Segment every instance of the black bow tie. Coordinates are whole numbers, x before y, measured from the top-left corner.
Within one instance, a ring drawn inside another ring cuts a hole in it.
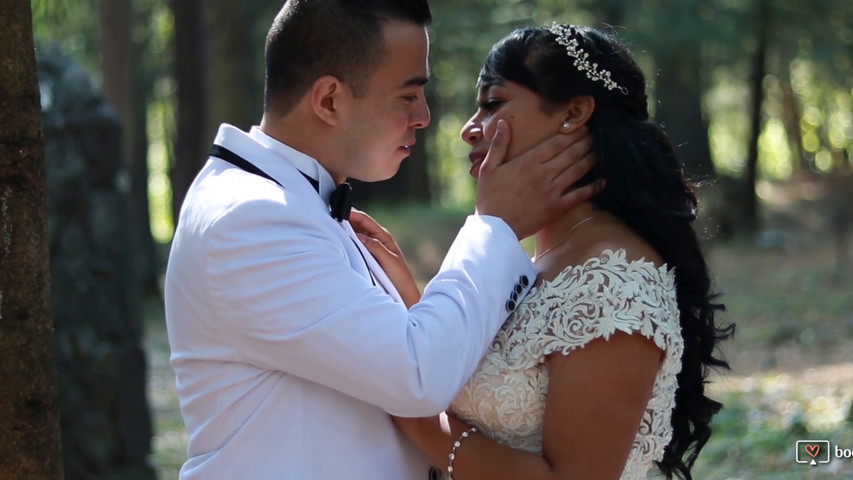
[[[349,183],[345,182],[336,187],[330,197],[330,209],[332,217],[339,222],[349,219],[352,206],[351,199],[351,193],[352,189]],[[303,172],[300,172],[319,194],[319,182]]]
[[[330,197],[330,208],[332,217],[336,219],[339,222],[349,219],[352,207],[351,198],[351,193],[352,189],[350,183],[344,182],[336,187]]]

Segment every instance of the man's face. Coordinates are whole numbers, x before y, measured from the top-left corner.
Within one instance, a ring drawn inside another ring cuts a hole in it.
[[[341,173],[346,177],[369,182],[385,180],[396,174],[402,161],[410,154],[410,148],[415,142],[415,130],[426,127],[430,121],[430,115],[424,94],[424,86],[428,77],[428,38],[425,27],[411,23],[391,20],[383,27],[385,50],[385,57],[379,67],[373,74],[363,97],[353,99],[352,108],[346,120],[346,137],[344,143],[345,171]]]

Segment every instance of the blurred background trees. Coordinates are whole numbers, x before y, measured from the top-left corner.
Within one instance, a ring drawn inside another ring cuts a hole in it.
[[[706,239],[738,239],[749,245],[785,249],[796,243],[832,241],[836,266],[841,272],[847,264],[849,228],[853,214],[853,2],[844,0],[481,0],[432,0],[431,75],[426,91],[433,116],[431,125],[419,134],[416,147],[395,178],[376,184],[357,184],[356,205],[382,212],[386,205],[417,204],[421,223],[431,221],[428,212],[443,209],[470,211],[474,196],[474,182],[468,175],[467,146],[459,137],[460,128],[475,109],[475,80],[489,47],[514,27],[562,21],[610,28],[627,44],[648,75],[650,111],[672,137],[689,176],[700,186],[700,226]],[[133,253],[127,271],[131,285],[159,301],[158,282],[165,269],[165,257],[185,190],[206,158],[217,127],[223,121],[245,129],[261,120],[265,34],[282,1],[172,0],[32,0],[34,27],[38,51],[46,51],[53,41],[84,68],[115,109],[122,133],[114,183],[127,195],[126,241]],[[415,256],[440,260],[442,252],[415,249]],[[400,240],[423,233],[392,230]]]
[[[434,122],[420,137],[418,147],[395,180],[358,188],[358,201],[431,202],[446,205],[464,205],[472,199],[473,183],[465,174],[465,149],[457,133],[474,106],[474,80],[489,46],[515,26],[562,21],[612,27],[643,64],[651,85],[651,109],[677,144],[687,172],[698,182],[712,185],[722,175],[725,194],[725,207],[715,214],[726,233],[754,234],[761,226],[759,194],[774,182],[801,176],[827,178],[850,171],[853,124],[851,117],[851,50],[853,46],[853,6],[841,0],[796,1],[648,0],[630,2],[622,0],[434,0],[431,59],[433,80],[427,88]],[[98,78],[123,121],[127,182],[133,192],[135,217],[150,216],[150,232],[137,232],[145,265],[155,265],[152,238],[159,244],[168,243],[182,197],[195,172],[204,161],[218,123],[227,121],[244,129],[258,122],[262,111],[263,45],[266,30],[281,3],[277,1],[233,2],[217,0],[35,0],[36,38],[56,40]],[[156,272],[145,272],[146,281],[152,286]]]

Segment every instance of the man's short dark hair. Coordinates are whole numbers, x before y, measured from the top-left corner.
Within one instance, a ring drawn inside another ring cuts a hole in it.
[[[265,50],[266,62],[265,112],[273,111],[280,116],[288,113],[318,77],[332,75],[344,81],[358,97],[364,94],[374,71],[381,63],[385,54],[382,26],[389,20],[400,20],[426,26],[431,22],[431,13],[427,0],[288,0],[276,17],[268,33]]]

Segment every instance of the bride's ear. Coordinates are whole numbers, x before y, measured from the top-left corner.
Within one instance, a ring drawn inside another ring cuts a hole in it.
[[[587,95],[572,98],[563,110],[565,114],[563,120],[560,131],[565,134],[571,133],[587,123],[595,108],[595,101],[594,97]]]

